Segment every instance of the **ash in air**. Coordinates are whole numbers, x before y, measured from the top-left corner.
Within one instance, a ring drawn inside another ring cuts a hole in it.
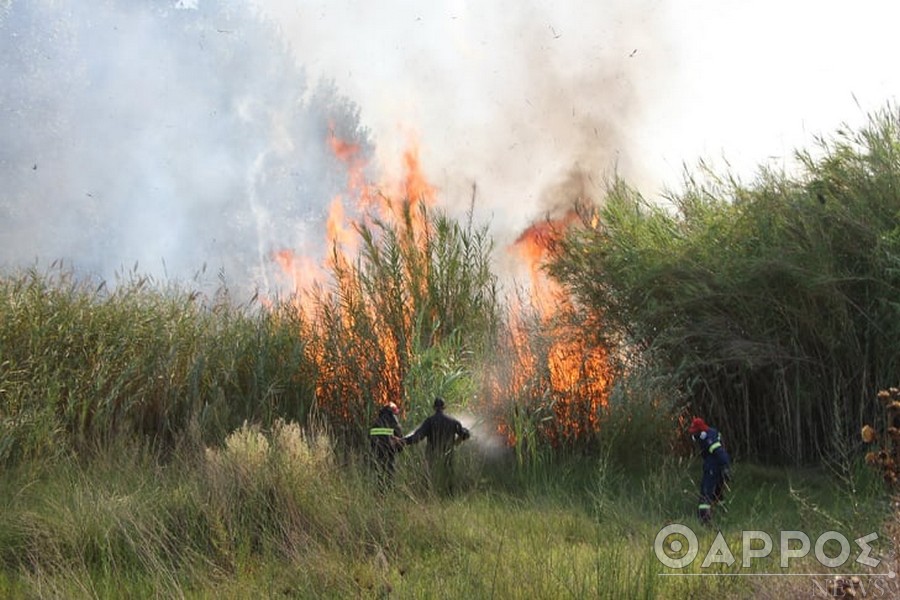
[[[0,0],[0,271],[63,260],[79,273],[115,283],[118,274],[135,270],[168,281],[189,280],[205,266],[204,282],[217,288],[220,272],[231,290],[248,299],[257,288],[268,297],[293,288],[273,256],[283,250],[318,261],[329,248],[323,236],[329,203],[340,193],[347,208],[348,164],[332,152],[331,136],[360,146],[370,181],[382,181],[397,151],[398,127],[408,126],[422,141],[426,176],[440,191],[440,206],[454,217],[464,217],[477,182],[476,219],[489,223],[500,248],[514,241],[525,228],[587,192],[571,182],[590,182],[590,196],[612,168],[636,172],[633,133],[649,90],[658,97],[668,45],[661,24],[667,16],[652,0],[606,3],[575,9],[542,2],[524,5],[518,2],[442,4],[376,3],[308,3],[280,0]]]
[[[0,232],[0,270],[48,264],[61,259],[81,274],[110,281],[134,269],[164,280],[189,280],[205,269],[200,281],[216,286],[221,275],[232,289],[250,295],[256,287],[269,294],[279,292],[279,269],[271,254],[285,248],[313,256],[323,251],[322,226],[329,201],[346,186],[346,166],[330,152],[328,139],[332,134],[371,149],[368,133],[361,127],[358,108],[327,81],[310,81],[278,36],[275,27],[244,3],[14,0],[0,3]]]

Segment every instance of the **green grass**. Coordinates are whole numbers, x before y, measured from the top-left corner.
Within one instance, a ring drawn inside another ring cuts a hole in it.
[[[165,462],[139,449],[120,448],[96,458],[24,465],[4,472],[0,484],[0,589],[9,597],[186,597],[190,598],[315,597],[656,598],[704,596],[740,597],[765,591],[766,580],[729,577],[665,577],[651,550],[656,533],[672,521],[693,526],[698,461],[673,458],[639,472],[594,459],[559,459],[547,464],[543,471],[524,474],[479,458],[474,445],[460,448],[457,495],[443,498],[430,492],[420,470],[421,454],[412,449],[403,454],[393,491],[380,494],[357,459],[336,456],[325,437],[309,435],[295,426],[280,424],[268,432],[249,426],[236,431],[219,450],[187,451]],[[827,472],[738,465],[731,492],[715,520],[739,560],[741,530],[799,529],[812,535],[835,528],[853,539],[871,531],[882,531],[886,505],[882,489],[865,470],[855,491],[835,488],[839,480]],[[698,529],[701,547],[708,549],[715,532]]]
[[[245,419],[270,421],[274,415],[301,420],[309,411],[312,395],[304,342],[297,334],[300,316],[284,304],[265,312],[232,305],[226,298],[204,299],[197,293],[136,276],[110,290],[103,284],[78,279],[70,272],[60,268],[42,272],[34,269],[0,276],[0,463],[13,464],[20,460],[52,458],[69,450],[88,451],[117,438],[146,437],[165,447],[193,432],[205,441],[220,440]]]
[[[224,287],[212,298],[135,275],[112,289],[59,269],[0,274],[0,596],[34,598],[458,597],[567,598],[797,597],[813,588],[802,578],[735,577],[737,566],[716,566],[719,577],[667,577],[651,549],[658,531],[672,522],[694,525],[700,467],[680,429],[680,417],[698,411],[722,428],[736,457],[818,468],[777,468],[738,460],[729,497],[716,511],[716,530],[698,530],[701,550],[709,548],[720,529],[730,551],[739,556],[742,530],[840,532],[852,539],[878,530],[883,553],[899,525],[875,473],[860,465],[859,425],[876,414],[875,390],[895,383],[900,246],[896,173],[900,172],[900,116],[885,113],[858,135],[838,138],[798,181],[767,172],[751,188],[732,181],[688,186],[674,213],[652,206],[623,185],[611,189],[598,222],[574,231],[560,245],[554,276],[574,294],[556,329],[535,318],[521,339],[499,294],[486,230],[402,205],[397,222],[361,227],[362,252],[332,265],[333,285],[319,290],[313,308],[298,309],[292,300],[234,307]],[[459,448],[457,494],[447,499],[429,490],[419,447],[404,452],[394,488],[386,495],[374,488],[360,455],[373,409],[387,400],[398,401],[408,425],[422,420],[435,394],[466,411],[487,431],[504,424],[519,444],[484,456],[474,440]],[[553,390],[548,351],[559,341],[608,350],[613,381],[606,405],[594,410],[596,374],[583,367],[578,390]],[[574,437],[563,407],[592,425]],[[791,565],[795,574],[817,568],[807,558]],[[752,568],[768,573],[774,562],[760,559]],[[687,573],[704,574],[697,560]]]

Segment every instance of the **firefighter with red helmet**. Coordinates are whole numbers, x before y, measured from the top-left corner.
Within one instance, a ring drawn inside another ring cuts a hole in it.
[[[688,432],[697,443],[703,462],[703,471],[700,488],[700,494],[698,508],[698,518],[705,524],[711,520],[712,514],[712,506],[723,498],[726,483],[729,479],[731,460],[717,429],[710,427],[701,417],[694,417],[689,425]]]
[[[398,420],[399,408],[394,402],[389,402],[380,409],[375,421],[369,431],[370,446],[373,463],[380,485],[385,488],[391,483],[394,475],[396,455],[402,450],[404,445],[403,434]]]

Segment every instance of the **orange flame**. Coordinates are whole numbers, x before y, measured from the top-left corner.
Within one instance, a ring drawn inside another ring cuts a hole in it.
[[[410,146],[404,153],[404,163],[406,175],[404,185],[404,197],[409,200],[414,209],[420,201],[429,206],[435,205],[437,189],[430,184],[423,173],[418,153],[418,145],[414,140]]]
[[[344,193],[332,198],[325,226],[325,240],[331,250],[320,273],[329,272],[335,292],[317,297],[314,303],[307,302],[308,294],[297,308],[309,313],[318,306],[325,306],[327,310],[319,313],[320,319],[309,320],[308,338],[319,341],[309,346],[309,356],[317,366],[316,396],[324,413],[343,423],[352,423],[360,414],[359,400],[367,396],[375,403],[392,401],[402,405],[403,374],[407,368],[412,319],[410,307],[399,307],[403,332],[393,331],[375,303],[360,289],[355,265],[351,258],[358,253],[361,240],[357,225],[376,218],[395,224],[406,239],[421,248],[425,240],[426,224],[418,206],[423,203],[435,204],[436,188],[429,183],[422,170],[417,146],[413,140],[404,153],[403,172],[395,184],[374,185],[366,177],[368,162],[359,144],[346,141],[336,136],[332,128],[327,141],[334,155],[346,168],[347,178]],[[302,260],[286,250],[275,255],[276,262],[296,283],[295,290],[300,291],[300,285],[321,282],[304,278],[311,260]],[[338,349],[328,342],[330,335],[348,343]],[[379,188],[392,190],[400,202],[391,202],[391,196],[380,193]],[[408,211],[404,216],[404,203]]]
[[[326,223],[326,238],[330,247],[340,246],[341,250],[344,254],[355,254],[358,247],[358,237],[352,227],[347,225],[346,220],[342,197],[338,195],[332,201],[329,211]]]
[[[555,429],[545,432],[548,438],[557,443],[569,439],[576,439],[596,433],[599,427],[600,410],[606,403],[611,382],[607,354],[604,348],[589,347],[580,333],[564,323],[555,321],[553,317],[571,307],[569,298],[559,284],[550,279],[544,268],[552,252],[553,245],[578,218],[572,209],[560,218],[532,224],[516,239],[511,248],[526,265],[530,280],[530,300],[542,324],[538,337],[525,325],[521,307],[512,307],[511,314],[512,345],[517,366],[516,373],[509,382],[511,395],[527,395],[530,385],[532,410],[551,409],[555,420]],[[542,375],[537,369],[541,362],[535,353],[545,346],[546,375]]]
[[[533,304],[545,317],[549,318],[555,314],[563,293],[559,285],[547,276],[544,271],[544,267],[550,255],[552,246],[572,223],[578,218],[574,210],[570,210],[561,218],[534,223],[524,230],[512,245],[512,250],[523,260],[529,271],[531,300]]]
[[[318,406],[325,414],[345,424],[358,423],[362,412],[360,401],[365,397],[374,402],[403,402],[404,379],[410,362],[414,307],[398,307],[390,326],[383,312],[392,310],[367,297],[357,282],[353,257],[358,251],[361,241],[358,225],[376,218],[395,225],[404,242],[422,248],[429,238],[428,224],[421,208],[436,205],[438,190],[423,173],[417,140],[411,139],[403,155],[401,176],[376,186],[366,176],[368,161],[359,144],[340,139],[331,129],[327,141],[335,157],[346,166],[347,178],[344,192],[332,199],[326,224],[325,238],[331,250],[323,268],[286,250],[274,254],[276,262],[291,279],[297,293],[316,287],[320,290],[328,272],[336,289],[334,296],[306,294],[296,308],[310,314],[319,306],[332,309],[318,313],[317,318],[304,321],[310,339],[309,356],[317,367],[315,387]],[[580,332],[554,318],[570,306],[564,290],[542,269],[550,257],[554,241],[577,219],[574,210],[558,219],[533,224],[521,234],[510,249],[529,272],[531,306],[538,311],[539,328],[528,325],[522,306],[511,305],[506,339],[500,339],[498,352],[510,365],[486,375],[483,402],[489,407],[502,407],[496,430],[512,444],[522,443],[523,428],[509,420],[540,413],[539,434],[556,444],[595,434],[599,426],[599,411],[606,402],[611,381],[605,349],[587,347]],[[408,273],[413,297],[427,295],[426,264],[417,266],[418,280]],[[514,414],[509,415],[509,398],[516,402]],[[339,339],[347,343],[329,344],[329,339]],[[504,421],[502,406],[507,407]]]

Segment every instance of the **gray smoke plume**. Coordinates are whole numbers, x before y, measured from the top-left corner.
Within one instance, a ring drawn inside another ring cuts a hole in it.
[[[606,177],[616,172],[639,184],[651,179],[635,138],[648,107],[660,103],[674,69],[669,30],[670,11],[659,1],[564,3],[535,0],[502,0],[487,2],[410,3],[395,0],[375,3],[332,2],[320,5],[284,0],[257,0],[260,10],[279,22],[282,34],[296,56],[311,72],[332,75],[341,89],[360,103],[363,121],[374,132],[383,166],[400,153],[391,145],[400,124],[412,125],[419,134],[425,166],[449,211],[468,209],[472,183],[477,183],[476,213],[490,223],[500,246],[515,239],[532,221],[570,201],[567,181],[590,180],[598,192]]]
[[[65,260],[83,273],[109,279],[137,264],[137,271],[167,279],[189,279],[205,265],[211,273],[222,272],[231,285],[249,291],[257,285],[267,292],[277,291],[278,270],[270,255],[284,247],[312,256],[322,252],[321,224],[327,204],[346,185],[345,167],[329,151],[328,137],[335,134],[368,147],[367,134],[360,124],[358,108],[325,79],[312,85],[269,23],[243,3],[13,0],[0,7],[0,201],[0,267]]]
[[[664,13],[656,2],[606,3],[592,8],[536,2],[448,3],[314,3],[276,0],[155,0],[0,0],[0,269],[64,259],[81,272],[109,280],[138,263],[137,271],[169,279],[188,279],[205,265],[208,274],[223,272],[230,286],[276,294],[282,281],[271,253],[285,248],[315,258],[325,251],[322,229],[327,204],[346,187],[346,166],[333,156],[327,143],[330,134],[359,143],[372,162],[372,179],[396,174],[409,127],[418,134],[423,164],[450,215],[461,215],[469,208],[472,183],[477,184],[476,218],[490,223],[501,247],[533,222],[616,170],[640,180],[640,161],[633,159],[631,132],[640,120],[648,92],[659,89],[665,59]]]

